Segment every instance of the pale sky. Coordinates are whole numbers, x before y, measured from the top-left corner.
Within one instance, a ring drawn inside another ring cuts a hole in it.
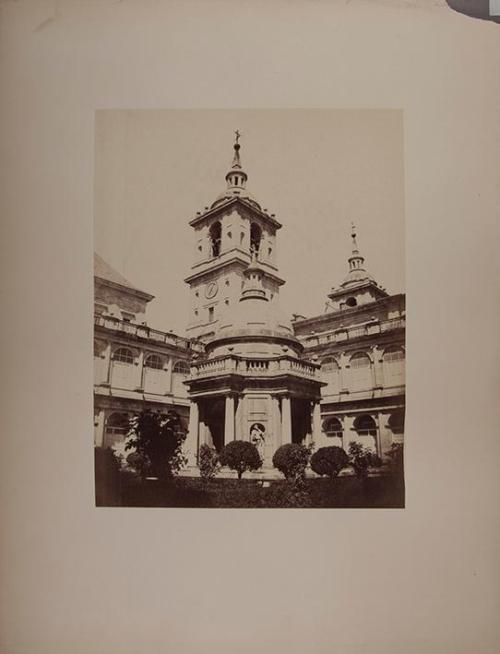
[[[281,288],[280,301],[285,312],[311,316],[323,313],[329,289],[339,284],[347,272],[351,221],[356,222],[359,248],[365,259],[365,267],[390,294],[404,291],[404,189],[403,112],[396,110],[116,110],[96,111],[95,250],[133,284],[155,295],[146,312],[149,326],[183,334],[188,316],[188,286],[182,281],[189,273],[194,248],[192,228],[187,224],[198,211],[211,204],[226,185],[224,177],[232,162],[234,130],[239,129],[243,169],[248,173],[247,189],[284,225],[278,233],[278,266],[287,283]]]

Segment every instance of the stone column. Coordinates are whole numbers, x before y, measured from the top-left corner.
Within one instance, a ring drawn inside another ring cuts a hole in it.
[[[189,423],[188,432],[185,444],[186,455],[188,459],[188,463],[191,467],[197,465],[198,445],[199,421],[199,408],[196,401],[191,401],[190,406]]]
[[[313,424],[312,435],[312,439],[316,446],[316,447],[321,446],[322,435],[321,426],[321,415],[320,402],[318,401],[313,404],[312,418]]]
[[[288,396],[283,396],[281,403],[281,445],[287,444],[292,442],[292,430],[291,407],[291,398]]]
[[[225,402],[225,421],[224,440],[224,444],[227,444],[235,439],[235,398],[233,394],[227,394]]]
[[[279,397],[274,396],[271,397],[272,417],[273,418],[272,422],[274,435],[273,453],[280,447],[281,443],[281,417],[280,412]]]
[[[387,449],[387,444],[386,431],[384,423],[384,418],[387,419],[387,416],[385,416],[379,412],[376,419],[377,427],[376,448],[378,456],[382,457]]]
[[[357,436],[353,430],[354,421],[354,417],[345,415],[342,421],[343,425],[343,441],[342,445],[344,450],[348,452],[349,447],[349,443],[353,441],[357,441]]]
[[[239,440],[245,440],[244,425],[244,396],[240,395],[235,395],[235,401],[236,405],[235,412],[235,438]]]

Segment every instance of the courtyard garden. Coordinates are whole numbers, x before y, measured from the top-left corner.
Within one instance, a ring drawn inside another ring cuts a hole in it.
[[[290,443],[279,447],[274,454],[272,474],[265,474],[262,470],[263,461],[255,444],[245,441],[231,441],[219,452],[204,444],[200,449],[196,476],[185,476],[186,461],[182,453],[183,435],[177,428],[178,423],[175,415],[163,416],[145,411],[132,421],[127,443],[121,455],[109,448],[95,448],[96,506],[206,508],[404,508],[403,448],[395,444],[382,461],[369,449],[355,442],[350,443],[348,452],[337,446],[323,447],[315,450],[313,445]]]

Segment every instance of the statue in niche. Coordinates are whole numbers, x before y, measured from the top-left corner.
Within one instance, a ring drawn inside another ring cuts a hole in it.
[[[259,423],[253,423],[250,429],[250,440],[257,448],[261,457],[264,458],[265,434],[265,428],[263,424]]]

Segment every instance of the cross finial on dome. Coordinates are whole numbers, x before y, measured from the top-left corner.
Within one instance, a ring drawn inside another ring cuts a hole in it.
[[[239,130],[235,130],[235,142],[233,146],[234,150],[234,153],[232,165],[232,170],[236,169],[241,170],[241,164],[239,151],[241,146],[240,147],[239,141],[241,134]]]
[[[352,253],[348,260],[349,266],[350,271],[357,270],[363,270],[364,257],[360,254],[356,240],[357,232],[354,222],[351,222]]]
[[[351,228],[352,248],[352,253],[354,254],[358,254],[359,252],[356,239],[357,234],[355,224],[352,220],[351,224]]]
[[[247,174],[243,171],[240,158],[240,147],[239,140],[241,136],[240,130],[235,130],[235,142],[233,146],[234,150],[234,154],[231,169],[226,176],[226,180],[228,185],[228,189],[235,189],[236,194],[240,194],[242,189],[244,189],[247,178]]]

